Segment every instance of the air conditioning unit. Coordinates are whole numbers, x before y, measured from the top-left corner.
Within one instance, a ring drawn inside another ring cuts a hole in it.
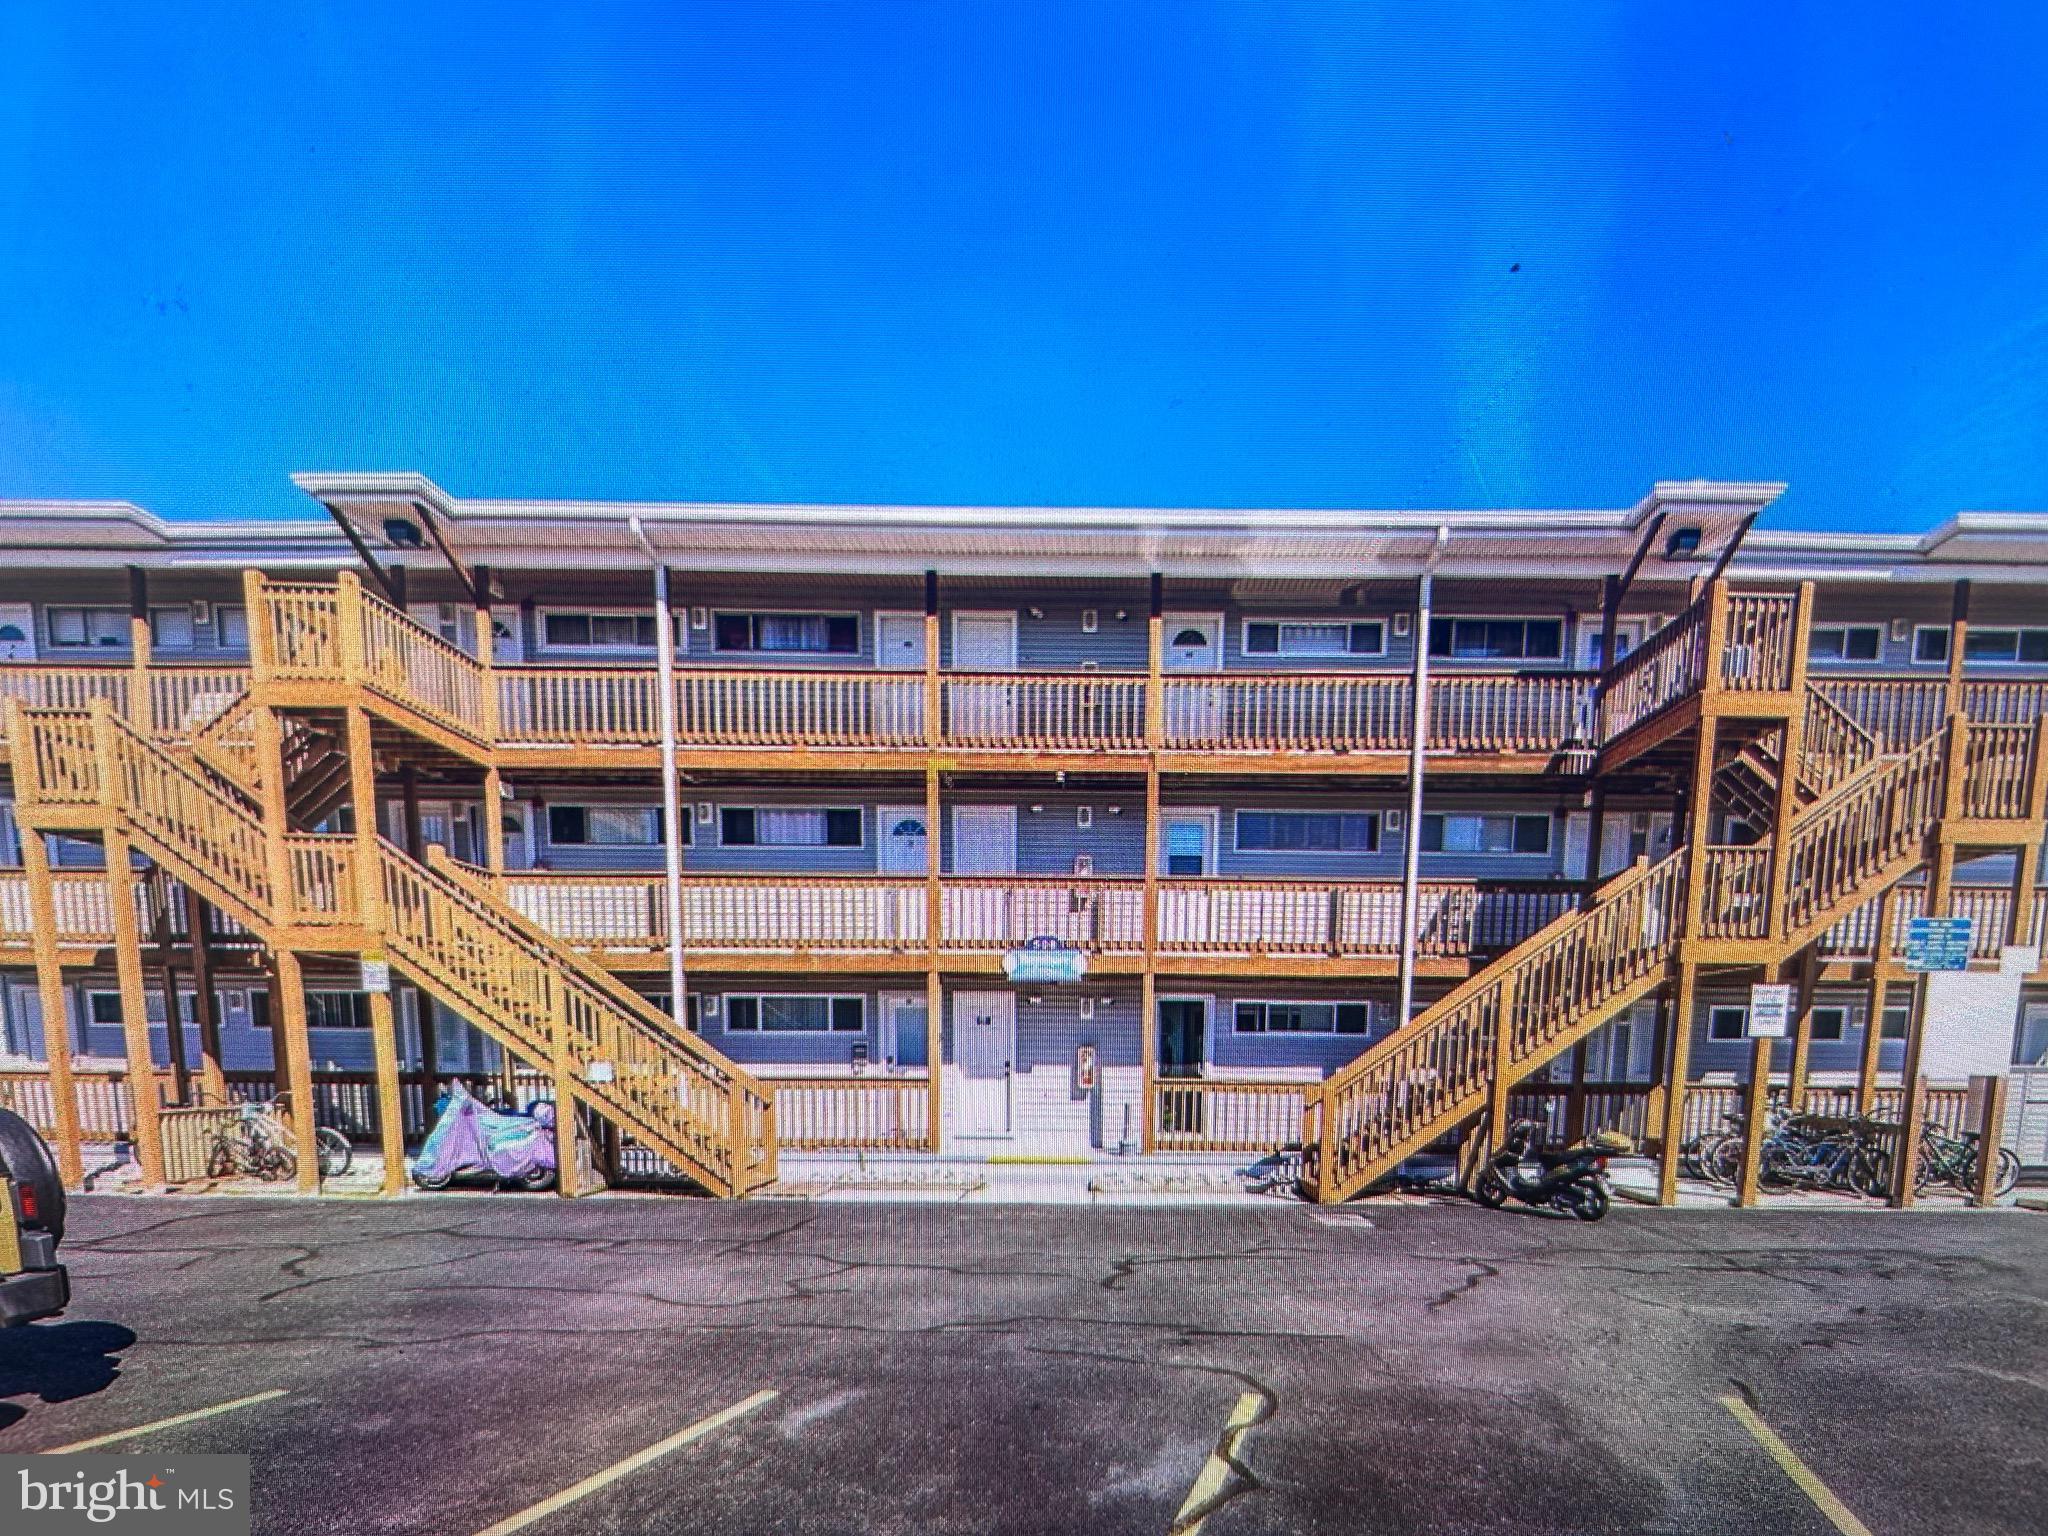
[[[1400,831],[1404,824],[1404,811],[1397,809],[1390,809],[1384,813],[1384,825],[1388,831]]]
[[[706,801],[696,803],[696,822],[701,825],[709,825],[715,820],[715,807],[713,802]]]

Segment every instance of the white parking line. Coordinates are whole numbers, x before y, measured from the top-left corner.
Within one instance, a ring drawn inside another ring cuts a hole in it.
[[[99,1436],[57,1447],[40,1454],[58,1454],[77,1453],[138,1438],[155,1431],[208,1418],[285,1396],[287,1389],[272,1389],[263,1392],[165,1418],[128,1429]]]
[[[521,1511],[478,1532],[476,1536],[508,1536],[606,1487],[633,1472],[778,1398],[779,1392],[765,1389],[721,1410]]]
[[[1722,1404],[1811,1502],[1845,1536],[1872,1536],[1869,1528],[1848,1509],[1806,1464],[1741,1397],[1729,1395],[1719,1398]]]
[[[1244,1434],[1257,1423],[1264,1400],[1259,1394],[1247,1392],[1239,1397],[1216,1447],[1210,1454],[1169,1529],[1169,1536],[1197,1536],[1232,1473],[1231,1461],[1236,1459]]]

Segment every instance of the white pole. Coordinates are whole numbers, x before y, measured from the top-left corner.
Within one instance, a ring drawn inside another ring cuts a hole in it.
[[[671,1011],[679,1026],[687,1019],[685,982],[679,769],[677,763],[674,635],[668,569],[647,538],[638,516],[629,519],[632,534],[653,563],[657,625],[658,715],[660,732],[664,830],[663,838],[668,915],[668,947]]]
[[[1404,1027],[1410,1018],[1413,1004],[1425,747],[1429,723],[1429,639],[1433,576],[1427,568],[1420,576],[1414,627],[1413,706],[1401,910],[1401,944],[1399,974],[1399,999],[1395,1028]]]

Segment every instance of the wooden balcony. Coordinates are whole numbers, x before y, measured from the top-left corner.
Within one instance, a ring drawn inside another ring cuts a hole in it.
[[[229,666],[152,665],[144,670],[124,664],[0,663],[0,747],[7,746],[4,702],[17,699],[26,707],[85,711],[102,698],[122,717],[139,722],[146,703],[152,733],[169,743],[181,743],[227,708],[248,685],[248,669]]]
[[[687,949],[693,965],[810,969],[897,969],[921,966],[928,951],[928,886],[920,877],[692,874],[683,880]],[[1391,970],[1399,954],[1400,887],[1396,882],[1171,878],[1160,883],[1156,956],[1166,966],[1201,972],[1360,974]],[[1006,952],[1046,938],[1088,954],[1102,971],[1127,974],[1141,968],[1145,951],[1143,880],[1132,878],[946,876],[940,881],[940,953],[949,969],[994,970]],[[505,897],[514,908],[561,939],[622,967],[659,967],[668,941],[666,889],[661,875],[521,872],[505,876]],[[1502,951],[1576,904],[1580,888],[1563,882],[1424,881],[1419,888],[1416,938],[1425,970],[1462,975],[1474,956]]]

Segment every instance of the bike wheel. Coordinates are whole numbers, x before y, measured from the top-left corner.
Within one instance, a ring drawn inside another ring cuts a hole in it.
[[[1888,1198],[1892,1190],[1893,1162],[1889,1149],[1877,1146],[1864,1146],[1853,1155],[1850,1171],[1850,1183],[1857,1192],[1869,1198],[1881,1199]]]
[[[1508,1198],[1509,1191],[1504,1181],[1490,1166],[1481,1171],[1474,1188],[1474,1198],[1487,1209],[1499,1210]]]
[[[2010,1148],[2001,1148],[1997,1156],[1993,1188],[1994,1196],[2001,1197],[2011,1193],[2017,1186],[2021,1169],[2020,1160]]]
[[[1709,1182],[1721,1187],[1731,1188],[1738,1182],[1742,1163],[1743,1150],[1741,1137],[1725,1136],[1713,1145],[1707,1166]]]
[[[322,1126],[315,1132],[320,1175],[324,1178],[337,1178],[347,1173],[352,1164],[353,1149],[347,1138],[334,1128]]]

